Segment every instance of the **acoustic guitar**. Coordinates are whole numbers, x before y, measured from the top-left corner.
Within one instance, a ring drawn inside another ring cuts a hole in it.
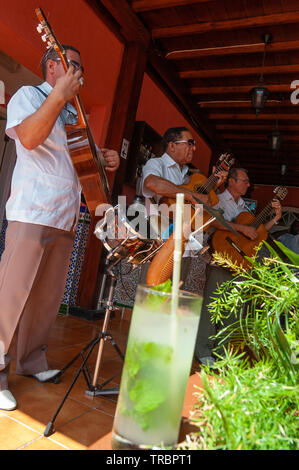
[[[209,195],[211,202],[212,206],[218,203],[218,197],[213,190],[215,187],[218,180],[216,175],[221,171],[228,171],[235,161],[233,157],[229,154],[225,153],[220,156],[215,166],[215,170],[213,174],[208,178],[199,172],[195,172],[191,174],[189,182],[186,184],[178,186],[179,188],[186,189],[199,194]],[[160,201],[169,205],[175,204],[177,199],[173,198],[162,198]]]
[[[268,233],[265,228],[264,223],[267,219],[273,210],[271,203],[274,199],[283,200],[287,194],[287,189],[284,187],[275,187],[274,192],[275,196],[256,217],[249,212],[244,212],[240,213],[236,220],[236,223],[251,226],[256,229],[258,236],[256,240],[251,240],[242,234],[236,235],[232,234],[228,231],[217,230],[212,237],[212,246],[215,251],[229,256],[235,264],[242,265],[244,269],[249,270],[252,265],[244,256],[254,257],[258,246],[263,240],[266,240]]]
[[[103,165],[92,136],[84,109],[79,95],[74,97],[73,103],[78,117],[76,125],[66,125],[67,142],[71,158],[79,179],[90,214],[93,216],[97,207],[100,203],[106,203],[111,204],[109,187]],[[42,10],[39,8],[35,10],[39,23],[36,30],[42,35],[42,39],[47,45],[47,49],[53,47],[58,54],[65,71],[67,71],[69,64],[66,56],[66,52],[57,39]]]

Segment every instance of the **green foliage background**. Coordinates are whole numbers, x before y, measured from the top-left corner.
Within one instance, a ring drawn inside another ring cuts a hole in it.
[[[229,327],[224,328],[217,334],[220,344],[228,344],[226,357],[217,361],[217,372],[207,368],[201,373],[204,390],[198,392],[198,401],[191,420],[198,428],[198,432],[190,434],[182,445],[182,449],[273,450],[292,450],[298,448],[298,409],[299,341],[298,312],[299,300],[298,277],[299,256],[277,242],[277,246],[288,258],[290,262],[284,262],[274,249],[266,243],[270,256],[261,263],[251,259],[252,269],[248,272],[233,264],[230,259],[216,254],[215,259],[218,264],[228,267],[236,273],[234,279],[221,285],[209,307],[214,322],[219,323],[233,312],[237,321]]]

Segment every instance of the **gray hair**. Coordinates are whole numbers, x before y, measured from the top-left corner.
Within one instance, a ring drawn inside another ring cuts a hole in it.
[[[248,170],[243,168],[232,167],[229,171],[227,177],[226,181],[225,181],[224,185],[227,189],[228,185],[228,182],[230,178],[237,179],[238,171],[242,171],[246,173],[248,176]]]

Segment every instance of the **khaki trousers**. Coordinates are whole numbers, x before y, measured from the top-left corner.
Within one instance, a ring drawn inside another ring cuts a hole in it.
[[[39,225],[19,222],[8,222],[5,247],[0,264],[0,390],[8,389],[7,381],[12,350],[13,337],[17,355],[16,370],[17,374],[31,375],[48,369],[46,355],[48,335],[55,321],[63,294],[74,240],[75,233]]]

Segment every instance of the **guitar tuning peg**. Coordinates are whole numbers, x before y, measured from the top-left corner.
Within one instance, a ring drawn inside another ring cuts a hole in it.
[[[46,42],[47,40],[47,34],[44,34],[41,38],[43,42]]]
[[[47,49],[50,49],[52,46],[51,42],[49,40],[47,43]]]
[[[40,23],[39,23],[37,27],[36,28],[38,32],[38,33],[42,33],[43,27]]]

